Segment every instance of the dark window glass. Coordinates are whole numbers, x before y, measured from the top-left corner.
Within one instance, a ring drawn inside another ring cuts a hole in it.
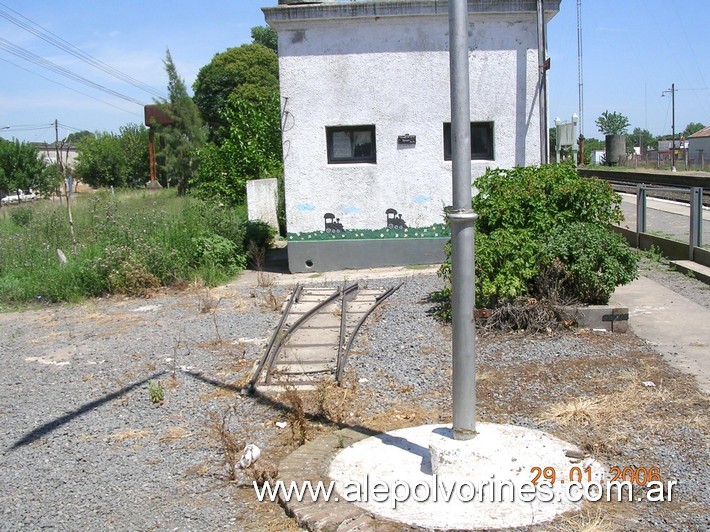
[[[352,163],[376,163],[375,125],[369,125],[367,126],[348,126],[326,127],[328,162],[329,164]]]
[[[471,141],[471,160],[494,160],[493,122],[472,122],[470,131]],[[452,156],[451,135],[451,123],[444,123],[444,160],[451,160]]]

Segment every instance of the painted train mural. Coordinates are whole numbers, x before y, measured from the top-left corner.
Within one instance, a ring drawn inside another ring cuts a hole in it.
[[[337,239],[370,239],[393,238],[426,238],[449,237],[449,230],[445,223],[435,224],[425,227],[409,227],[402,214],[393,208],[386,208],[383,218],[384,226],[380,229],[368,229],[346,228],[340,217],[331,211],[323,214],[323,230],[299,233],[292,233],[288,235],[289,240],[296,241],[330,240]]]

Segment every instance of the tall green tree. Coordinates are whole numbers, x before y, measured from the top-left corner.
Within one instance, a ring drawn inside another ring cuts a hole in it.
[[[198,162],[197,154],[206,142],[206,131],[198,109],[195,103],[188,94],[184,81],[179,75],[169,50],[168,49],[164,63],[168,79],[168,99],[158,102],[164,112],[170,117],[172,124],[165,126],[157,126],[161,136],[161,152],[164,170],[169,179],[177,179],[178,193],[182,195],[186,192],[188,183],[196,179]]]
[[[627,117],[619,113],[614,112],[604,111],[596,120],[595,122],[600,132],[606,135],[623,135],[627,133],[630,123]]]
[[[120,187],[132,185],[136,186],[145,184],[149,179],[148,146],[148,130],[142,125],[130,124],[120,128],[119,134],[105,132],[85,136],[77,142],[78,158],[74,173],[77,178],[94,187]]]
[[[46,164],[38,155],[37,149],[31,144],[27,142],[21,142],[15,139],[11,141],[0,139],[0,196],[9,193],[14,193],[18,188],[26,192],[30,188],[39,189],[43,181],[42,177]]]
[[[681,134],[686,137],[687,137],[705,128],[705,127],[706,126],[699,122],[690,122],[686,127],[683,133]]]
[[[66,142],[71,143],[78,143],[82,139],[88,137],[95,137],[95,134],[87,130],[82,130],[82,131],[70,133],[66,138]]]
[[[251,28],[252,43],[262,45],[272,50],[276,53],[278,53],[278,41],[277,32],[272,28],[268,26],[257,26]]]
[[[643,129],[636,127],[627,139],[627,143],[630,148],[637,147],[635,146],[641,147],[641,151],[645,152],[647,147],[654,150],[658,144],[657,138],[646,129]]]
[[[254,101],[270,97],[278,92],[278,58],[274,51],[260,44],[246,44],[239,47],[228,49],[224,52],[216,54],[208,65],[201,68],[193,85],[195,103],[200,111],[201,115],[208,127],[213,140],[219,141],[219,132],[229,126],[224,115],[229,106],[230,99],[240,99]]]
[[[222,131],[222,140],[218,145],[210,143],[201,153],[199,178],[195,183],[198,193],[205,197],[212,197],[231,203],[243,203],[246,192],[246,181],[276,175],[282,171],[282,147],[281,138],[280,105],[278,95],[273,94],[269,97],[254,101],[238,99],[232,101],[229,108],[224,112],[224,117],[229,126]]]

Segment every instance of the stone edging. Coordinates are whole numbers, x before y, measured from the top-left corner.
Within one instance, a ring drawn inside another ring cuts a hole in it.
[[[375,517],[351,503],[333,500],[326,502],[320,493],[319,501],[311,501],[310,493],[300,502],[293,500],[287,502],[279,491],[279,501],[289,515],[297,520],[299,526],[312,531],[335,531],[339,532],[358,531],[394,530],[389,522]],[[288,487],[293,480],[299,486],[305,481],[311,481],[314,485],[321,480],[326,486],[330,480],[328,470],[333,457],[342,449],[373,435],[375,433],[364,429],[360,431],[347,428],[318,438],[305,444],[286,457],[279,465],[279,478]]]

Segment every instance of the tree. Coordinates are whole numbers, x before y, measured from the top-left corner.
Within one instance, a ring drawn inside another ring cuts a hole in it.
[[[203,196],[216,198],[232,203],[242,203],[245,197],[247,180],[271,176],[281,172],[282,156],[280,109],[279,96],[274,94],[267,99],[260,99],[256,101],[244,100],[233,100],[224,115],[225,120],[230,126],[222,132],[222,140],[219,145],[209,144],[200,155],[200,167],[199,178],[196,184],[198,193]]]
[[[630,125],[628,118],[620,113],[605,111],[594,121],[600,132],[606,135],[623,135],[627,133],[628,128]]]
[[[230,99],[244,99],[254,101],[260,98],[268,98],[278,92],[278,58],[274,51],[260,44],[246,44],[239,47],[231,48],[214,56],[211,62],[200,70],[193,86],[195,102],[212,135],[213,140],[217,138],[221,129],[228,127],[223,114],[229,106]]]
[[[68,143],[77,144],[81,139],[89,137],[95,137],[95,134],[87,130],[82,130],[84,131],[75,132],[68,135],[65,140]]]
[[[278,53],[278,41],[277,32],[272,28],[268,26],[257,26],[251,28],[251,35],[253,44],[259,44],[272,50],[276,53]]]
[[[632,148],[636,146],[640,147],[642,153],[645,153],[647,148],[653,149],[657,148],[658,142],[655,136],[651,134],[648,130],[636,127],[627,140],[627,144]]]
[[[130,185],[143,185],[149,178],[148,145],[148,130],[142,125],[130,124],[120,128],[118,135],[106,132],[84,137],[78,141],[78,160],[74,173],[77,178],[94,187],[120,187]]]
[[[682,135],[687,138],[689,136],[705,128],[705,127],[702,123],[696,122],[698,123],[692,122],[686,126],[686,127]]]
[[[127,184],[135,186],[143,186],[150,178],[150,172],[149,151],[148,147],[149,139],[149,130],[142,124],[129,124],[120,128],[120,145],[122,150],[125,155],[126,173],[126,178]]]
[[[78,152],[77,163],[74,172],[76,177],[85,183],[93,187],[120,187],[125,186],[127,181],[126,160],[126,155],[122,150],[119,136],[113,133],[103,132],[91,137],[85,137],[79,141],[77,146]]]
[[[161,150],[163,158],[163,165],[169,179],[176,178],[178,185],[178,193],[182,195],[186,192],[188,183],[194,180],[197,175],[197,153],[206,141],[206,132],[198,109],[193,100],[188,94],[184,81],[179,75],[168,49],[164,63],[169,80],[168,85],[168,99],[158,102],[163,112],[169,116],[172,121],[172,125],[162,126],[156,126],[161,135],[164,146]]]
[[[0,194],[13,193],[19,188],[26,192],[30,188],[39,189],[43,181],[42,176],[46,166],[45,161],[39,158],[37,150],[32,144],[16,140],[8,141],[0,138]]]

